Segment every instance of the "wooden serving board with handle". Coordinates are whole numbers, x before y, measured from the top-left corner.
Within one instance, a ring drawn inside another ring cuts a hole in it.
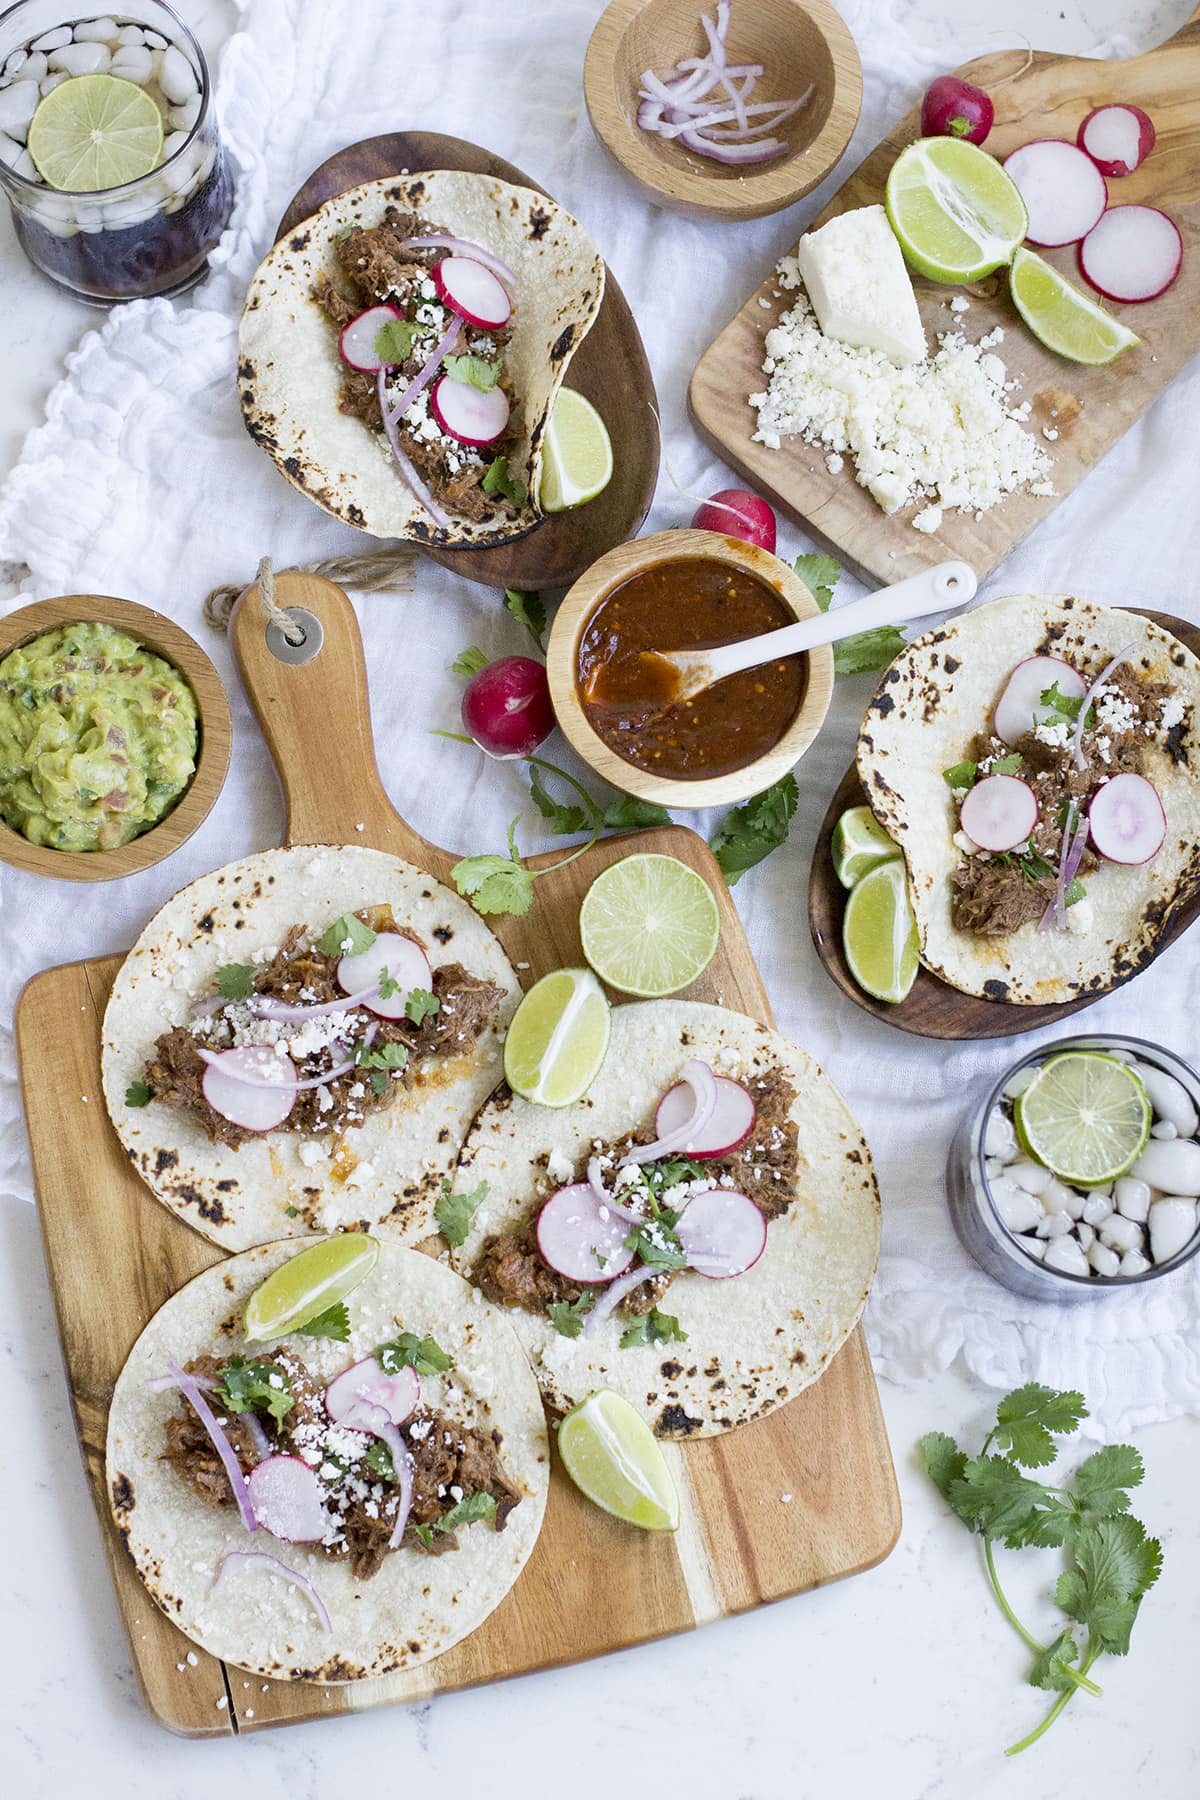
[[[829,473],[822,450],[791,437],[777,450],[752,441],[757,418],[746,397],[765,388],[763,339],[794,298],[778,294],[774,268],[705,353],[691,378],[690,402],[695,422],[723,459],[803,521],[812,532],[879,582],[891,582],[948,557],[966,559],[982,580],[1088,473],[1200,348],[1200,8],[1171,40],[1134,59],[1110,61],[1038,53],[1020,74],[1024,52],[1002,51],[974,60],[957,72],[993,93],[997,116],[984,148],[1001,159],[1035,137],[1075,138],[1079,123],[1094,106],[1110,101],[1142,106],[1157,126],[1157,148],[1132,175],[1109,181],[1110,204],[1143,203],[1164,209],[1179,227],[1185,247],[1180,277],[1162,298],[1138,305],[1104,304],[1143,340],[1105,367],[1083,367],[1044,349],[1023,324],[1009,296],[1005,270],[965,290],[913,278],[931,351],[938,333],[961,329],[973,343],[998,326],[1006,333],[998,352],[1033,407],[1028,429],[1039,437],[1048,428],[1054,495],[1013,494],[981,517],[947,509],[938,532],[925,536],[912,528],[913,505],[889,517],[857,482],[849,454],[838,474]],[[851,176],[814,222],[815,227],[845,210],[882,202],[888,173],[901,150],[920,135],[919,109],[914,107]],[[1072,247],[1041,252],[1087,293]],[[959,292],[970,299],[970,311],[954,315],[947,304]]]
[[[404,1701],[583,1659],[703,1624],[868,1568],[889,1554],[900,1529],[899,1499],[871,1367],[859,1329],[815,1386],[773,1414],[723,1437],[665,1447],[681,1497],[679,1533],[659,1536],[621,1525],[583,1499],[556,1463],[543,1530],[531,1560],[510,1594],[479,1630],[440,1659],[407,1673],[342,1687],[260,1681],[197,1650],[151,1603],[112,1527],[105,1489],[104,1453],[108,1407],[117,1376],[138,1333],[170,1293],[223,1254],[156,1202],[130,1169],[104,1111],[100,1080],[100,1024],[119,956],[52,969],[29,982],[17,1011],[17,1039],[43,1238],[85,1466],[135,1664],[150,1710],[169,1729],[195,1737],[225,1734]],[[315,577],[289,573],[276,579],[277,600],[315,613],[325,630],[323,648],[307,665],[286,665],[269,651],[255,594],[244,599],[231,624],[238,664],[286,790],[288,843],[353,841],[394,852],[446,881],[455,857],[418,836],[391,807],[376,768],[361,640],[352,606],[339,589]],[[597,843],[586,856],[539,881],[530,914],[499,921],[499,935],[526,982],[582,957],[576,922],[582,894],[598,871],[635,848],[671,853],[701,871],[717,895],[723,928],[716,956],[689,996],[738,1008],[769,1024],[770,1008],[725,884],[707,846],[688,829],[673,826]]]

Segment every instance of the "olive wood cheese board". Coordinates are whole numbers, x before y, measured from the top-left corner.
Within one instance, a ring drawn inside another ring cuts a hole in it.
[[[17,1012],[17,1042],[45,1252],[85,1467],[136,1670],[152,1714],[169,1729],[191,1736],[215,1736],[418,1699],[651,1641],[869,1568],[890,1553],[901,1525],[895,1476],[864,1337],[857,1329],[821,1379],[789,1404],[724,1436],[664,1446],[682,1499],[680,1531],[659,1536],[621,1525],[582,1498],[555,1460],[543,1533],[515,1587],[481,1628],[442,1657],[408,1672],[342,1687],[253,1680],[197,1649],[150,1601],[112,1525],[105,1488],[106,1417],[116,1378],[137,1335],[165,1298],[223,1254],[155,1200],[130,1168],[103,1107],[99,1063],[102,1014],[121,958],[110,956],[39,973],[26,987]],[[271,655],[255,593],[244,598],[231,624],[238,664],[286,791],[286,843],[353,841],[396,853],[447,881],[454,855],[423,840],[395,811],[377,774],[361,640],[352,606],[340,590],[314,576],[290,573],[276,577],[277,601],[310,610],[324,627],[324,645],[313,661],[289,666]],[[592,878],[631,849],[667,852],[697,869],[711,884],[721,912],[721,938],[714,960],[688,993],[771,1022],[770,1008],[727,888],[705,843],[681,826],[601,840],[579,860],[539,881],[530,914],[497,922],[504,948],[528,984],[553,967],[583,962],[577,927],[579,903]]]
[[[636,534],[651,506],[658,475],[657,400],[651,371],[633,314],[611,271],[606,268],[605,291],[599,314],[567,369],[567,382],[592,402],[608,427],[613,447],[613,475],[607,487],[593,501],[546,518],[527,535],[493,548],[444,549],[421,545],[425,555],[463,578],[499,588],[539,589],[569,586],[599,555]],[[286,208],[275,238],[278,242],[333,197],[363,183],[401,174],[437,169],[468,171],[545,192],[518,168],[481,147],[453,136],[426,132],[394,132],[364,140],[340,150],[314,170]]]
[[[906,999],[893,1003],[877,1000],[858,986],[852,974],[842,945],[842,919],[848,892],[838,880],[833,866],[832,841],[837,821],[846,808],[869,803],[855,765],[850,766],[830,801],[817,837],[810,870],[808,901],[810,932],[821,963],[841,991],[858,1006],[895,1028],[929,1038],[973,1040],[1014,1036],[1055,1024],[1082,1010],[1142,972],[1141,968],[1072,1001],[1040,1005],[1015,1005],[957,991],[922,966]],[[1171,945],[1200,917],[1200,888],[1186,902],[1175,908],[1163,929],[1152,962]],[[1176,616],[1130,607],[1178,639],[1200,657],[1200,628]]]
[[[826,467],[824,450],[789,437],[778,450],[753,441],[757,418],[746,397],[765,388],[763,340],[795,297],[780,288],[773,269],[699,360],[688,394],[695,423],[720,456],[858,569],[886,584],[946,558],[965,559],[982,580],[1068,495],[1200,348],[1200,15],[1199,9],[1169,41],[1133,59],[1099,61],[1037,52],[1023,71],[1024,51],[1003,50],[969,62],[956,72],[993,93],[996,121],[983,147],[1000,159],[1036,137],[1074,138],[1079,124],[1092,107],[1109,101],[1136,104],[1151,116],[1157,131],[1157,147],[1130,176],[1109,181],[1109,205],[1140,203],[1162,208],[1178,225],[1184,245],[1181,275],[1160,299],[1136,305],[1103,304],[1143,339],[1105,367],[1083,367],[1041,347],[1015,312],[1003,270],[965,289],[913,278],[931,352],[939,333],[962,329],[971,343],[1001,326],[1006,336],[998,351],[1032,407],[1028,428],[1036,437],[1049,430],[1053,495],[1013,494],[982,516],[946,509],[939,530],[925,536],[908,522],[925,500],[889,516],[857,482],[849,454],[835,474]],[[845,210],[883,202],[886,178],[899,152],[920,135],[919,107],[912,109],[849,178],[812,224],[818,226]],[[1040,252],[1090,295],[1071,247]],[[961,292],[971,303],[965,315],[951,312],[948,301]],[[779,251],[794,249],[794,234]]]

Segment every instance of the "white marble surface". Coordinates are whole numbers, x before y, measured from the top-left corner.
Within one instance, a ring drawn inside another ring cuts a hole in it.
[[[890,1559],[870,1575],[686,1637],[589,1665],[419,1706],[229,1742],[179,1743],[149,1721],[137,1692],[80,1470],[33,1211],[13,1205],[0,1214],[0,1406],[4,1420],[0,1512],[10,1553],[0,1645],[5,1790],[23,1800],[58,1800],[84,1784],[100,1800],[199,1800],[215,1792],[273,1800],[327,1800],[368,1782],[400,1795],[416,1790],[595,1800],[630,1791],[711,1800],[794,1800],[884,1790],[894,1800],[1085,1799],[1133,1795],[1182,1800],[1200,1787],[1200,1735],[1186,1694],[1200,1597],[1200,1542],[1191,1485],[1200,1434],[1194,1421],[1143,1430],[1138,1438],[1150,1472],[1137,1509],[1167,1542],[1166,1575],[1145,1606],[1129,1661],[1102,1665],[1103,1702],[1076,1700],[1048,1739],[1011,1765],[999,1751],[1038,1719],[1043,1697],[1022,1686],[1023,1651],[991,1603],[971,1539],[943,1510],[914,1464],[913,1443],[933,1425],[977,1442],[993,1400],[951,1371],[912,1389],[882,1388],[906,1512],[902,1539]],[[1091,0],[1063,5],[1013,0],[1000,13],[977,0],[899,0],[914,37],[947,46],[947,66],[986,48],[999,23],[1044,48],[1083,51],[1118,30],[1143,49],[1165,38],[1191,10],[1185,0]],[[56,293],[25,265],[3,220],[0,243],[6,305],[0,324],[0,471],[9,468],[69,350],[96,315]],[[1052,1555],[1014,1558],[1012,1591],[1037,1621],[1036,1593],[1052,1579]],[[185,0],[182,8],[211,50],[229,24],[225,0]]]

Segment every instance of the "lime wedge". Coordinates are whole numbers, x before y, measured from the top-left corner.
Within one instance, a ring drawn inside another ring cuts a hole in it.
[[[900,856],[899,847],[877,822],[869,806],[862,805],[851,808],[844,812],[837,822],[832,839],[832,858],[837,879],[846,888],[853,888],[860,878],[880,863]]]
[[[504,1069],[509,1088],[527,1100],[554,1108],[574,1104],[588,1090],[604,1061],[608,1047],[611,1022],[610,1005],[591,969],[567,968],[555,971],[540,979],[524,997],[510,1025],[504,1047]]]
[[[538,498],[544,512],[560,512],[595,498],[608,485],[613,473],[612,446],[606,426],[592,403],[576,391],[563,386],[556,397],[544,438],[543,461]]]
[[[675,1531],[679,1524],[678,1497],[664,1457],[646,1422],[623,1397],[606,1388],[594,1392],[566,1415],[558,1429],[558,1449],[563,1463],[574,1484],[594,1503],[624,1522],[653,1531]]]
[[[579,917],[584,957],[600,977],[616,990],[645,999],[675,993],[696,978],[713,958],[721,924],[715,896],[702,877],[677,859],[660,853],[627,856],[597,876],[586,894]]]
[[[919,964],[919,943],[915,919],[909,902],[905,866],[900,858],[881,863],[858,880],[847,901],[843,919],[843,946],[853,978],[867,993],[884,1002],[900,1002],[911,991]]]
[[[1063,1180],[1079,1187],[1102,1185],[1122,1175],[1137,1159],[1148,1139],[1153,1112],[1142,1082],[1132,1069],[1118,1059],[1100,1052],[1069,1051],[1045,1062],[1015,1103],[1014,1120],[1021,1148]]]
[[[37,170],[50,187],[63,191],[96,192],[121,186],[151,173],[159,164],[163,146],[163,118],[156,103],[144,89],[133,82],[111,74],[97,73],[68,78],[41,99],[29,126],[27,148]]]
[[[1013,260],[1010,282],[1013,301],[1028,327],[1041,342],[1056,353],[1078,363],[1093,365],[1107,364],[1124,350],[1139,343],[1139,338],[1045,260],[1028,249],[1018,249]]]
[[[343,1299],[369,1275],[379,1255],[378,1240],[365,1234],[343,1233],[326,1239],[297,1254],[272,1273],[251,1295],[243,1315],[246,1340],[261,1341],[279,1338],[304,1325]]]
[[[992,156],[967,140],[947,137],[921,138],[903,150],[891,169],[886,186],[886,212],[908,262],[925,277],[943,283],[971,282],[1009,262],[1028,229],[1028,213],[1017,186]]]

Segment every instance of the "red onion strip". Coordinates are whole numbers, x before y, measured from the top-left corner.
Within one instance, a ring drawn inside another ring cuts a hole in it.
[[[389,412],[385,383],[386,370],[380,369],[377,380],[378,396],[384,428],[388,444],[403,479],[422,507],[440,528],[449,529],[451,522],[399,444],[396,421]]]
[[[356,1056],[352,1056],[319,1075],[299,1080],[284,1079],[280,1080],[261,1079],[223,1069],[230,1079],[241,1082],[245,1085],[302,1092],[323,1086],[330,1081],[358,1066]],[[220,1066],[221,1053],[198,1047],[198,1054],[205,1062]],[[377,1031],[377,1025],[372,1024],[363,1035],[360,1047],[369,1047]]]
[[[453,348],[462,327],[462,319],[456,316],[424,364],[397,401],[388,403],[384,378],[386,370],[379,371],[379,395],[385,426],[391,421],[394,426],[404,417],[414,401],[429,382],[446,354]]]
[[[606,1207],[618,1217],[639,1226],[647,1224],[647,1215],[621,1204],[605,1187],[598,1157],[593,1157],[589,1162],[587,1168],[587,1177],[589,1186],[600,1204]]]
[[[515,272],[509,265],[491,252],[470,241],[445,234],[431,234],[406,240],[402,247],[419,249],[444,248],[454,252],[461,253],[487,267],[510,286],[515,287],[517,279]]]
[[[299,1590],[310,1602],[322,1630],[326,1633],[332,1632],[332,1623],[326,1607],[312,1582],[304,1575],[268,1553],[259,1551],[230,1551],[222,1559],[210,1591],[215,1592],[220,1585],[229,1566],[234,1563],[242,1567],[261,1566],[280,1576]]]
[[[248,1531],[252,1532],[258,1529],[248,1487],[238,1459],[195,1380],[175,1363],[168,1362],[168,1370],[200,1420],[218,1453],[230,1483],[243,1523]]]
[[[710,1066],[699,1059],[690,1059],[681,1070],[680,1079],[688,1083],[696,1097],[696,1104],[691,1116],[684,1124],[653,1143],[633,1148],[622,1161],[639,1165],[673,1152],[685,1150],[687,1146],[708,1122],[716,1105],[717,1097],[716,1077]]]
[[[389,1549],[396,1549],[402,1540],[411,1509],[415,1465],[403,1437],[385,1409],[360,1397],[339,1422],[343,1426],[368,1431],[388,1445],[399,1487],[398,1508],[389,1542]]]
[[[261,1423],[253,1411],[247,1410],[237,1415],[245,1427],[254,1444],[255,1452],[259,1462],[274,1452]],[[149,1392],[160,1392],[179,1388],[179,1383],[173,1374],[150,1378],[144,1384]],[[202,1391],[209,1393],[214,1392],[220,1383],[210,1377],[197,1375],[190,1377]]]
[[[1085,764],[1082,752],[1082,736],[1088,711],[1093,698],[1107,679],[1125,659],[1129,652],[1137,647],[1134,640],[1123,647],[1101,672],[1088,689],[1081,703],[1076,720],[1072,743],[1073,756],[1076,768],[1082,770]]]
[[[360,992],[331,1002],[310,1005],[287,1003],[270,996],[253,996],[247,1003],[254,1016],[284,1021],[308,1019],[345,1012],[378,997],[380,987],[377,983]]]
[[[726,164],[745,164],[769,160],[787,149],[782,141],[771,138],[763,138],[750,143],[719,143],[696,130],[690,130],[681,134],[676,141],[696,153]]]
[[[768,161],[786,152],[788,144],[768,133],[806,104],[813,90],[812,83],[800,98],[790,101],[749,103],[753,87],[764,71],[763,64],[729,64],[725,43],[729,20],[729,0],[718,0],[715,17],[702,16],[701,23],[709,48],[704,56],[681,59],[673,72],[682,79],[664,79],[651,70],[643,71],[636,120],[638,127],[679,143],[682,149],[733,167]],[[716,88],[723,88],[726,99],[712,98]],[[732,125],[732,129],[712,133],[715,126]],[[748,123],[751,116],[761,119],[755,126]]]
[[[1038,931],[1048,930],[1052,925],[1060,930],[1066,923],[1066,892],[1079,867],[1089,834],[1089,822],[1086,815],[1079,816],[1076,802],[1072,800],[1068,804],[1068,815],[1060,845],[1060,860],[1055,895],[1039,922]]]
[[[639,1264],[610,1283],[587,1314],[583,1326],[583,1336],[594,1336],[599,1327],[626,1295],[643,1282],[661,1272],[657,1267],[644,1264]]]
[[[778,119],[796,108],[797,102],[787,105],[764,102],[742,107],[740,117],[735,108],[702,106],[670,109],[684,116],[677,122],[664,126],[659,132],[663,137],[676,136],[693,125],[706,129],[737,120],[739,125],[738,136],[747,129],[762,131],[771,129]],[[748,128],[749,115],[773,114],[770,119],[764,119],[760,126]],[[733,138],[735,133],[722,134]]]

